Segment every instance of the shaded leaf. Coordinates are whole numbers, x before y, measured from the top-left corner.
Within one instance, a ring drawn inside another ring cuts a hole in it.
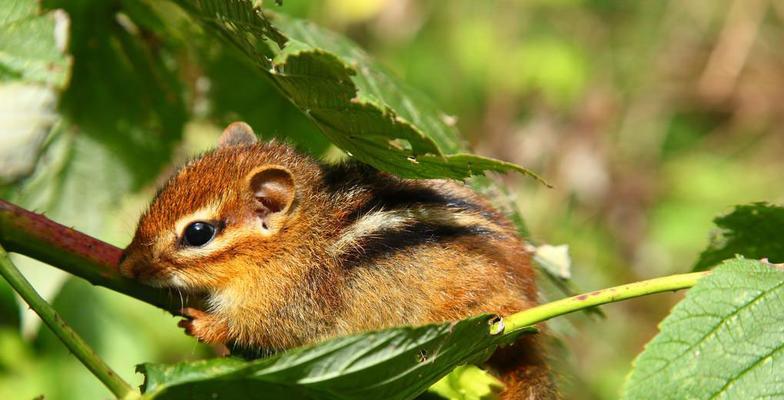
[[[753,204],[737,206],[732,212],[716,218],[714,222],[719,229],[713,236],[709,245],[701,254],[694,267],[695,270],[703,270],[711,267],[726,259],[741,255],[748,258],[761,259],[766,258],[772,262],[784,262],[784,208],[766,203],[753,203]]]
[[[321,156],[329,146],[327,138],[320,134],[316,126],[273,87],[260,70],[238,56],[236,52],[227,51],[220,46],[206,46],[200,61],[210,82],[209,95],[210,102],[208,115],[218,122],[218,126],[225,126],[234,121],[241,120],[247,122],[265,139],[272,137],[279,138],[292,142],[299,149],[317,157]]]
[[[274,17],[274,27],[267,17],[254,7],[250,0],[203,0],[195,2],[177,1],[186,10],[240,50],[255,63],[292,102],[315,122],[330,141],[357,159],[385,171],[409,178],[450,178],[459,179],[489,171],[507,172],[517,171],[539,179],[535,174],[517,165],[464,153],[465,146],[459,139],[458,131],[448,122],[449,118],[418,94],[389,75],[355,45],[341,37],[307,22],[279,16]]]
[[[784,390],[784,336],[781,331],[784,324],[784,271],[756,261],[740,259],[725,262],[688,292],[686,297],[660,325],[660,332],[647,346],[634,362],[634,367],[625,385],[623,399],[737,399],[780,398]]]
[[[47,0],[46,7],[61,8],[71,17],[71,31],[69,49],[74,58],[73,77],[61,99],[60,112],[72,123],[79,126],[80,131],[107,147],[132,173],[134,187],[139,187],[157,176],[163,166],[169,161],[172,150],[181,137],[186,114],[182,88],[176,73],[176,63],[170,62],[173,57],[166,41],[143,27],[156,25],[147,18],[153,12],[143,13],[144,4],[138,1],[132,16],[144,15],[143,25],[136,24],[128,15],[119,13],[119,6],[113,2]]]
[[[0,283],[0,331],[10,327],[12,331],[17,331],[21,323],[20,312],[20,308],[16,298],[15,293],[8,283],[4,279]]]
[[[397,328],[354,336],[336,338],[311,347],[294,349],[269,358],[246,362],[235,359],[219,359],[171,365],[143,364],[139,370],[145,374],[145,397],[151,399],[174,399],[181,398],[198,399],[223,398],[272,399],[280,398],[295,399],[410,399],[423,392],[457,366],[462,364],[480,362],[487,358],[497,346],[515,338],[490,335],[488,322],[492,316],[480,316],[455,323]]]

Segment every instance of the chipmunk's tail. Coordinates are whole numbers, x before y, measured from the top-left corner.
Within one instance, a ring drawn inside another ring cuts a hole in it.
[[[521,337],[515,344],[498,349],[488,361],[488,365],[505,385],[505,389],[500,396],[500,400],[555,400],[560,399],[544,354],[538,341],[538,333]]]

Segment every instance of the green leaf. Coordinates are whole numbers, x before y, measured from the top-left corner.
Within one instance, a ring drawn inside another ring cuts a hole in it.
[[[624,388],[624,399],[739,399],[780,398],[784,390],[784,379],[781,379],[784,362],[784,271],[761,262],[744,259],[734,259],[726,262],[688,292],[685,298],[661,324],[659,333],[638,357]]]
[[[69,78],[71,61],[58,47],[58,42],[65,43],[67,19],[63,12],[41,13],[37,2],[29,0],[7,0],[0,9],[0,116],[0,163],[0,185],[11,183],[31,173],[41,151],[42,144],[57,120],[53,110],[57,102],[57,92],[64,87]]]
[[[129,15],[118,13],[118,4],[110,2],[47,0],[46,5],[53,8],[62,8],[71,18],[71,36],[68,49],[74,58],[73,77],[60,102],[60,113],[71,123],[78,126],[82,133],[88,135],[114,153],[133,175],[133,188],[138,188],[154,179],[169,160],[173,149],[180,139],[187,114],[183,97],[184,91],[178,78],[174,52],[166,37],[144,27],[156,25],[148,17],[152,12],[144,13],[144,4],[138,1],[131,15],[143,20],[136,24]]]
[[[571,278],[571,268],[572,264],[571,257],[569,253],[569,246],[565,244],[556,246],[547,244],[543,244],[536,247],[534,251],[533,261],[543,269],[553,276],[563,280],[567,280]]]
[[[568,245],[556,245],[542,244],[538,246],[529,245],[533,255],[532,260],[534,265],[544,272],[546,277],[549,278],[549,283],[562,294],[571,297],[581,292],[571,279],[572,262]],[[583,311],[586,313],[604,317],[604,314],[600,308],[596,307],[592,307]],[[552,299],[551,294],[544,290],[540,296],[543,300]],[[547,288],[540,281],[540,290]]]
[[[733,211],[714,220],[715,225],[720,229],[711,239],[710,245],[701,254],[693,270],[703,270],[715,265],[725,259],[731,258],[737,255],[742,255],[748,258],[761,259],[766,258],[772,262],[784,262],[784,208],[764,203],[753,203],[753,204],[737,206]]]
[[[221,42],[216,42],[217,46],[205,46],[200,62],[210,81],[210,99],[209,116],[221,126],[225,126],[234,121],[241,120],[247,122],[264,138],[276,137],[293,143],[297,148],[319,158],[331,144],[311,121],[273,87],[258,68],[244,60],[234,51],[227,51]],[[259,99],[263,99],[263,106],[259,106]]]
[[[59,118],[54,112],[58,97],[53,89],[34,83],[9,82],[0,84],[0,117],[0,181],[0,185],[8,184],[31,174],[35,166],[44,143]]]
[[[272,21],[254,7],[250,0],[205,0],[194,2],[179,0],[179,4],[194,17],[240,50],[265,73],[284,95],[311,119],[332,142],[355,158],[382,170],[409,178],[450,178],[459,179],[489,171],[505,172],[516,171],[542,180],[529,170],[514,164],[465,153],[466,148],[449,117],[438,111],[431,103],[387,73],[359,48],[344,38],[307,22],[276,15]]]
[[[423,392],[458,365],[484,361],[498,345],[515,339],[501,335],[494,336],[489,333],[489,322],[493,316],[484,315],[455,323],[397,328],[354,336],[336,338],[311,347],[294,349],[269,358],[247,362],[235,359],[219,359],[171,365],[145,364],[138,368],[146,377],[143,390],[147,399],[201,399],[222,398],[271,399],[281,398],[294,399],[410,399]]]
[[[19,328],[21,321],[21,317],[20,308],[16,298],[15,293],[6,281],[4,279],[0,284],[0,333],[4,329],[10,327],[14,330]],[[4,363],[0,361],[0,369]]]
[[[64,18],[56,18],[54,13],[39,13],[38,2],[29,0],[6,0],[0,8],[0,81],[19,81],[44,84],[61,89],[68,81],[70,61],[58,48],[55,34],[57,24],[66,24]]]
[[[440,380],[427,391],[433,393],[450,400],[485,400],[496,399],[498,394],[504,387],[503,383],[485,371],[473,365],[464,365],[456,368],[449,374]]]

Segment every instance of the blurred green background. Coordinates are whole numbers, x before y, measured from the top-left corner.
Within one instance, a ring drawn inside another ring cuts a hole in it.
[[[709,238],[712,218],[735,205],[759,200],[784,203],[784,2],[776,0],[705,0],[652,2],[559,0],[499,1],[331,0],[316,2],[286,0],[282,6],[266,5],[278,12],[305,18],[349,36],[410,85],[430,96],[452,117],[478,153],[518,163],[536,171],[556,187],[549,189],[521,176],[500,176],[514,194],[535,242],[570,245],[574,284],[587,290],[689,270]],[[70,33],[70,39],[57,44],[68,53],[55,80],[12,76],[0,70],[0,157],[2,164],[0,196],[121,247],[129,241],[140,212],[175,165],[213,145],[222,127],[234,119],[246,120],[264,137],[285,137],[312,154],[329,157],[336,153],[311,123],[270,87],[261,74],[219,43],[203,39],[196,25],[166,1],[55,1],[44,1],[45,6],[66,11],[48,15],[56,22],[53,34]],[[178,331],[175,318],[128,298],[88,284],[32,260],[15,257],[33,283],[119,373],[136,384],[142,380],[132,367],[143,361],[172,361],[210,356],[213,352]],[[615,399],[632,361],[680,295],[653,296],[604,307],[606,319],[578,316],[550,325],[564,345],[552,351],[565,399]],[[43,394],[47,399],[108,398],[109,394],[9,292],[6,283],[0,283],[0,399],[29,399]]]

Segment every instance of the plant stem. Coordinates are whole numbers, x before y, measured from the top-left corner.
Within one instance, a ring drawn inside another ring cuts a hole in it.
[[[171,300],[165,291],[142,285],[135,281],[122,276],[117,267],[121,252],[119,248],[52,221],[43,215],[28,211],[6,201],[0,199],[0,242],[9,251],[25,255],[54,266],[86,280],[95,285],[103,286],[175,313],[179,310],[179,306]]]
[[[119,399],[131,399],[139,397],[138,393],[102,360],[95,352],[59,315],[34,289],[14,265],[4,248],[0,245],[0,273],[24,300],[41,318],[52,331],[77,358]]]
[[[552,318],[588,308],[608,303],[620,301],[652,294],[678,290],[693,287],[700,278],[708,275],[711,271],[681,274],[647,280],[591,292],[548,303],[519,312],[503,318],[502,322],[504,326],[503,330],[505,335],[510,334]],[[499,326],[492,326],[490,332],[498,332]]]

